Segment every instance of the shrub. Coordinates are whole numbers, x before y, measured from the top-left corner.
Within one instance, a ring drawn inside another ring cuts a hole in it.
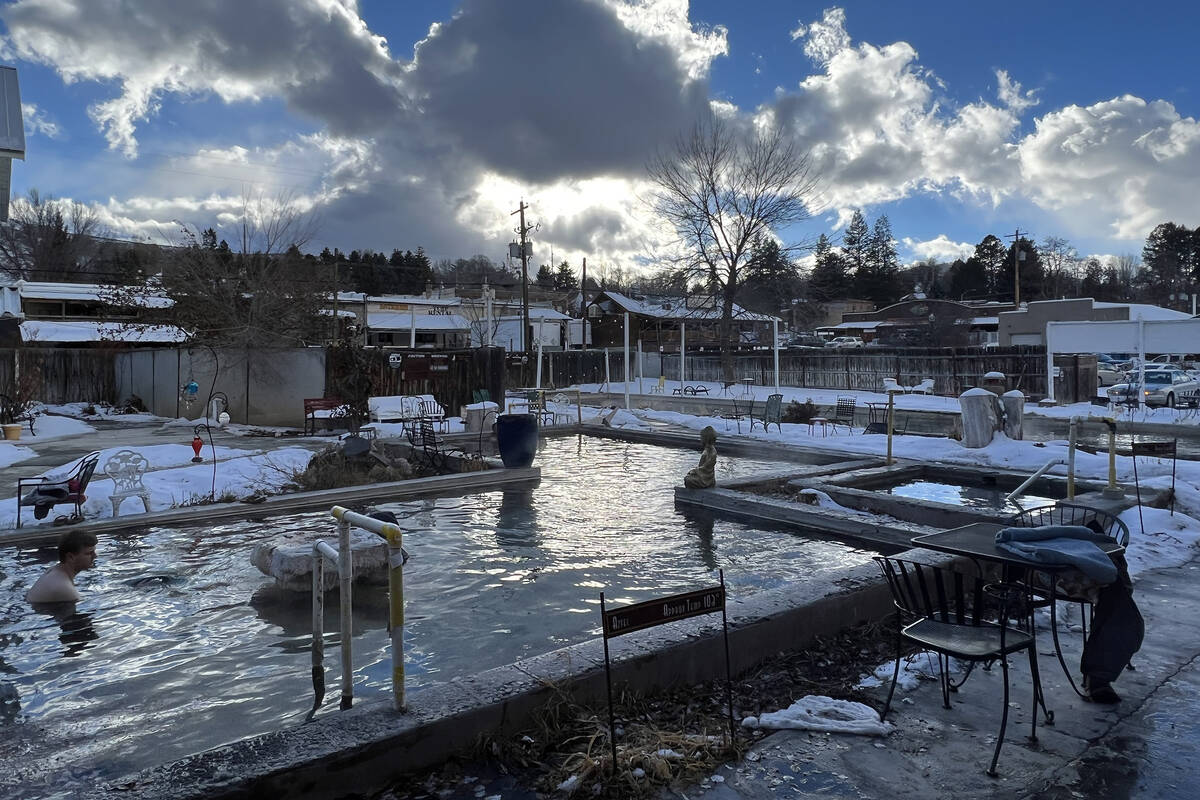
[[[819,413],[817,407],[809,397],[803,404],[793,400],[787,405],[782,416],[782,421],[788,423],[807,423]]]

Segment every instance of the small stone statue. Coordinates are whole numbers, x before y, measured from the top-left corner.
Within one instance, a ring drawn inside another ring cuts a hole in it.
[[[686,474],[684,480],[684,486],[689,489],[715,488],[716,484],[714,472],[717,454],[715,447],[717,436],[715,431],[710,425],[701,430],[700,440],[703,447],[698,465]]]

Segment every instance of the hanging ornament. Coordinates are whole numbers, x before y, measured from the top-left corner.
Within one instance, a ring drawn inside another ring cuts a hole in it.
[[[196,381],[190,380],[182,389],[181,396],[186,408],[190,409],[198,396],[199,386]]]

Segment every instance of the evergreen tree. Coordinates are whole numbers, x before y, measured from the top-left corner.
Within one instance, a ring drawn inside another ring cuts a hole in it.
[[[567,292],[572,291],[578,288],[578,280],[568,263],[565,259],[559,266],[554,275],[553,288],[558,291]]]
[[[814,252],[815,262],[809,281],[809,293],[810,299],[821,302],[839,298],[847,298],[850,292],[851,281],[847,271],[847,263],[840,253],[834,251],[826,235],[821,233]]]
[[[1080,287],[1080,296],[1089,297],[1099,300],[1104,292],[1104,271],[1098,259],[1092,256],[1085,261],[1084,272]]]
[[[1188,291],[1200,278],[1200,242],[1195,233],[1183,225],[1168,222],[1157,225],[1147,238],[1143,249],[1142,260],[1146,271],[1147,287],[1154,301],[1160,303],[1169,302],[1169,295],[1181,291]]]
[[[871,245],[871,239],[867,224],[860,210],[855,209],[852,218],[843,235],[843,241],[842,256],[854,278],[858,278],[859,271],[865,268],[869,261]]]
[[[554,273],[548,265],[544,264],[539,267],[534,282],[540,288],[549,290],[554,288]]]
[[[959,259],[954,261],[948,271],[949,297],[956,300],[979,299],[989,293],[989,281],[987,273],[981,261],[973,257],[965,261]]]
[[[776,315],[799,294],[800,276],[797,266],[784,255],[777,241],[772,238],[760,239],[753,241],[751,257],[748,261],[742,290],[739,294],[739,302],[752,309]]]
[[[899,263],[889,222],[886,216],[881,216],[875,223],[873,233],[866,243],[866,258],[855,274],[855,288],[859,296],[872,301],[879,307],[893,303],[900,296],[899,273]]]
[[[995,296],[1012,297],[1011,269],[1008,274],[1009,279],[1006,291],[1002,273],[1006,250],[1002,241],[994,235],[989,234],[977,245],[974,254],[968,259],[970,283],[974,284],[980,271],[985,277],[985,285],[974,299],[978,299],[982,294],[989,293]]]

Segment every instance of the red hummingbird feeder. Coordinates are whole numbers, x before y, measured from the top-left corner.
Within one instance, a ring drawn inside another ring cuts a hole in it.
[[[191,443],[191,446],[195,454],[192,460],[193,463],[202,463],[203,459],[200,455],[204,443],[200,435],[200,430],[196,429],[194,432],[194,437]]]

